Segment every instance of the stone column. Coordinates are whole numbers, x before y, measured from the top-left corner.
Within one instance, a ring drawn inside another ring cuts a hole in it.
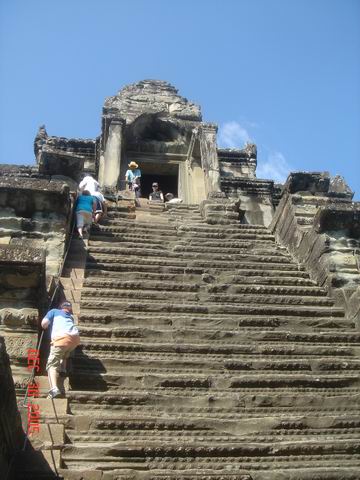
[[[112,119],[110,123],[103,155],[100,156],[99,175],[99,182],[102,187],[117,187],[120,171],[121,157],[123,137],[123,133],[124,121],[121,119]]]
[[[205,186],[207,195],[213,192],[221,192],[220,179],[220,170],[217,152],[216,136],[217,132],[217,125],[209,123],[202,123],[199,129],[199,135],[201,158],[202,167],[205,175]]]

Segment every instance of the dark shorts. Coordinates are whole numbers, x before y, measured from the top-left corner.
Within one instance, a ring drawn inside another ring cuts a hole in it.
[[[102,203],[99,199],[95,197],[96,203],[96,208],[95,213],[102,213],[103,211]]]

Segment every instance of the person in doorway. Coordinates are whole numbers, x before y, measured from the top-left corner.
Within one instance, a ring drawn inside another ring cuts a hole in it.
[[[90,195],[94,195],[95,192],[99,191],[100,187],[98,181],[93,178],[90,174],[86,174],[83,179],[79,184],[79,188],[81,192],[85,190],[89,191]]]
[[[131,161],[128,165],[129,168],[126,172],[125,177],[129,190],[134,191],[136,198],[139,198],[141,193],[141,189],[140,191],[141,186],[140,181],[141,183],[141,171],[137,163],[133,161]]]
[[[159,186],[157,182],[154,182],[152,185],[152,191],[149,196],[149,201],[154,202],[159,202],[163,203],[164,202],[164,198],[163,194],[161,190],[159,190]]]
[[[179,198],[177,198],[171,193],[167,193],[165,196],[166,203],[173,204],[178,204],[183,202],[183,200]]]
[[[44,330],[51,328],[51,345],[50,352],[46,366],[50,388],[48,398],[55,398],[64,395],[63,387],[59,388],[59,375],[66,375],[66,365],[67,359],[72,351],[80,344],[79,332],[74,323],[74,319],[72,315],[72,304],[66,301],[61,304],[60,309],[51,309],[42,320],[41,325]]]
[[[96,210],[96,202],[93,196],[91,196],[89,191],[85,190],[78,196],[75,206],[76,220],[76,224],[79,236],[82,240],[83,234],[91,225],[93,216]]]

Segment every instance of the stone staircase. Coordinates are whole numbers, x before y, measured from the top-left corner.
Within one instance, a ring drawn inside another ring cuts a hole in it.
[[[197,206],[180,205],[169,209],[141,207],[131,219],[123,207],[110,209],[107,222],[91,232],[79,313],[82,344],[73,357],[67,413],[58,416],[65,425],[66,442],[61,452],[60,478],[76,480],[123,480],[128,479],[197,480],[360,479],[360,417],[359,404],[360,334],[328,296],[288,254],[285,248],[276,244],[266,227],[240,224],[210,225],[203,222]]]

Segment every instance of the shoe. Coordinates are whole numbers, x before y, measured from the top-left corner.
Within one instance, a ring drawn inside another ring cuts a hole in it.
[[[53,399],[58,397],[61,396],[61,391],[56,387],[55,387],[50,390],[48,395],[47,398],[49,399]]]

